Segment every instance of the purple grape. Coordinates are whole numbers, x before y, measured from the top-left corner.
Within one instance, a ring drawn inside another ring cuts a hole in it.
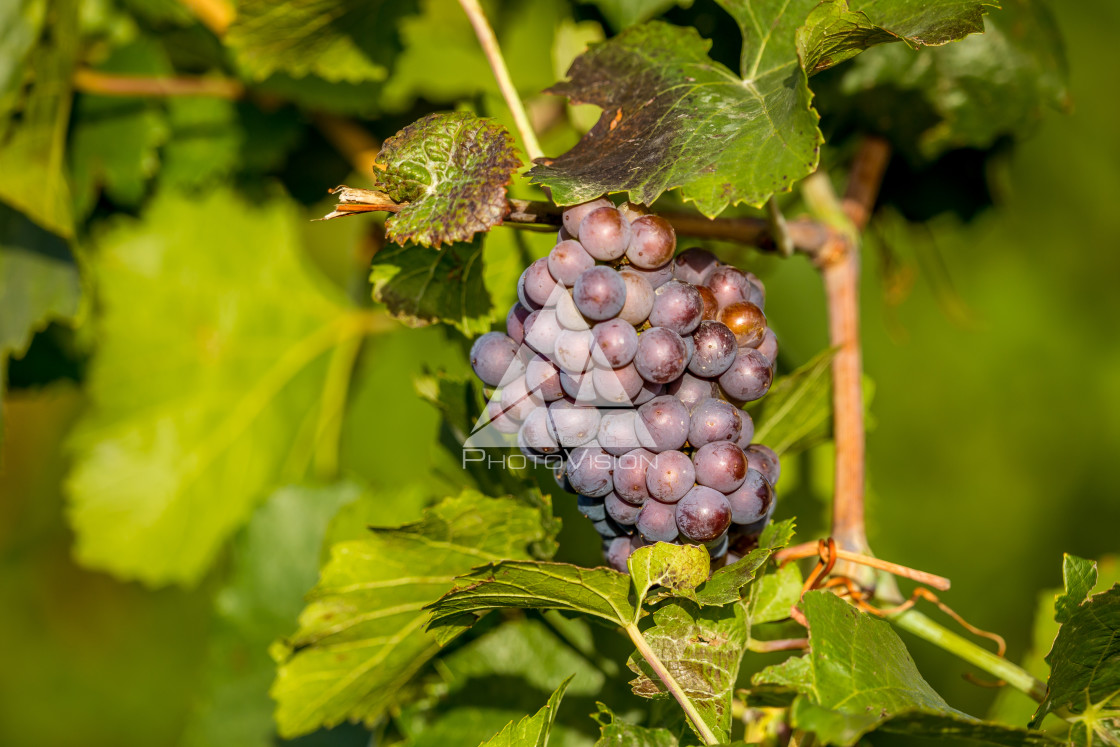
[[[585,317],[598,321],[603,321],[617,316],[624,306],[627,286],[617,271],[605,266],[597,266],[583,272],[576,280],[572,296],[576,306]]]
[[[728,399],[737,402],[747,402],[759,399],[768,391],[773,379],[773,370],[771,362],[763,355],[753,348],[740,348],[735,360],[727,371],[718,378],[719,385]]]
[[[593,443],[573,448],[569,454],[566,469],[568,478],[572,485],[580,494],[595,497],[604,497],[613,490],[612,474],[614,467],[614,458],[602,449],[599,445]]]
[[[620,498],[634,505],[643,505],[650,497],[646,481],[647,471],[654,457],[653,453],[643,448],[637,448],[620,456],[617,461],[613,478],[616,492]]]
[[[573,240],[575,237],[569,233],[567,229],[563,226],[562,224],[557,233],[556,243],[558,243],[569,240]]]
[[[684,405],[673,396],[663,395],[654,398],[638,408],[640,424],[636,426],[642,446],[656,453],[680,449],[687,441],[689,426],[689,414]]]
[[[703,285],[694,286],[697,290],[701,297],[703,307],[702,316],[702,320],[718,320],[719,316],[719,303],[711,289]]]
[[[643,507],[633,505],[621,500],[615,492],[611,492],[606,495],[604,499],[607,514],[616,522],[624,526],[634,526]]]
[[[692,410],[688,440],[691,445],[696,448],[719,441],[737,441],[741,434],[743,423],[738,408],[723,400],[714,398],[707,398],[698,403]]]
[[[608,516],[604,519],[599,521],[593,522],[592,526],[600,536],[602,538],[607,540],[626,536],[632,532],[633,528],[620,525]]]
[[[560,372],[549,360],[536,355],[529,363],[526,368],[525,378],[528,389],[547,403],[561,398],[563,394],[560,379]]]
[[[654,302],[649,318],[650,326],[668,328],[683,336],[693,332],[701,322],[703,311],[703,300],[694,286],[674,279],[656,289]]]
[[[585,203],[566,208],[562,214],[562,229],[568,232],[568,238],[578,238],[580,225],[584,217],[596,209],[603,207],[611,207],[612,203],[605,198],[598,198],[598,199]]]
[[[618,259],[625,254],[630,243],[631,235],[630,225],[618,210],[612,206],[597,208],[586,215],[581,222],[579,230],[579,241],[590,256],[598,260],[611,261]]]
[[[511,308],[507,315],[506,322],[507,335],[519,345],[523,344],[524,336],[524,324],[531,311],[517,302]]]
[[[730,493],[742,485],[746,477],[748,466],[746,454],[736,444],[729,441],[720,441],[706,444],[698,448],[694,454],[692,460],[695,468],[696,482],[724,493]]]
[[[602,448],[613,456],[621,456],[640,447],[635,427],[636,411],[629,409],[624,410],[606,410],[601,413],[600,422],[597,439]]]
[[[549,358],[562,370],[569,373],[579,373],[590,369],[592,364],[592,348],[594,344],[594,338],[591,330],[561,330],[556,337],[552,354]]]
[[[762,342],[758,345],[757,350],[764,355],[773,363],[777,363],[778,347],[778,342],[775,334],[771,328],[767,327]]]
[[[550,435],[563,447],[572,448],[586,444],[594,439],[598,433],[600,422],[600,414],[597,408],[578,406],[566,400],[557,400],[549,405],[547,424]]]
[[[698,376],[707,377],[716,377],[725,372],[731,365],[736,357],[738,344],[735,336],[727,326],[718,321],[702,321],[692,337],[695,347],[695,352],[688,363],[688,371]]]
[[[648,491],[651,497],[664,503],[676,503],[695,485],[695,471],[691,460],[683,452],[673,450],[656,454],[648,468],[646,478]]]
[[[601,366],[608,367],[614,369],[625,366],[632,361],[637,350],[639,336],[632,325],[620,319],[616,318],[596,324],[592,329],[595,344],[592,349],[593,360]]]
[[[567,240],[559,243],[551,250],[547,258],[547,268],[554,279],[566,287],[571,288],[580,274],[595,265],[595,259],[589,255],[580,243],[575,240]]]
[[[630,268],[625,268],[619,272],[626,286],[626,299],[623,307],[617,317],[634,326],[639,326],[647,320],[652,309],[654,300],[654,289],[643,275]]]
[[[634,359],[634,364],[645,381],[657,384],[665,384],[681,376],[684,372],[689,361],[688,347],[679,334],[672,330],[662,327],[653,327],[639,334],[637,350]]]
[[[502,409],[510,418],[518,422],[523,422],[535,408],[543,404],[541,400],[531,394],[526,385],[524,377],[519,377],[502,388],[500,398]]]
[[[490,332],[481,336],[473,343],[470,353],[470,360],[472,368],[479,379],[489,386],[500,386],[511,368],[515,371],[521,364],[517,355],[518,343],[510,337],[499,332]]]
[[[713,561],[717,561],[723,558],[727,555],[730,543],[729,540],[729,534],[726,532],[719,537],[705,544]]]
[[[713,381],[703,379],[686,372],[679,378],[668,385],[668,393],[680,400],[687,410],[691,411],[701,400],[717,396],[718,388]]]
[[[603,497],[592,497],[585,495],[579,495],[577,502],[577,508],[583,516],[594,522],[606,519],[606,511]]]
[[[719,264],[717,258],[706,250],[699,248],[689,248],[680,253],[673,261],[673,276],[677,279],[695,285],[705,285],[708,277]]]
[[[739,447],[745,451],[748,449],[754,436],[755,430],[753,419],[749,413],[738,408],[736,411],[741,421],[741,427],[740,436],[736,443]],[[748,455],[748,463],[749,461],[749,453]]]
[[[765,287],[761,280],[752,273],[747,272],[746,275],[750,284],[750,292],[747,300],[756,305],[764,309],[766,296]]]
[[[516,440],[517,447],[522,455],[530,462],[536,465],[547,465],[548,461],[546,456],[529,446],[522,431],[519,430]]]
[[[547,426],[548,418],[548,410],[544,407],[537,407],[530,412],[522,424],[519,433],[521,442],[538,453],[544,455],[553,454],[559,452],[559,446],[554,437],[550,434]]]
[[[556,303],[555,308],[556,317],[561,327],[567,330],[582,331],[590,329],[590,325],[576,307],[570,293],[557,294],[555,298]]]
[[[531,312],[524,325],[525,332],[524,344],[537,353],[547,358],[552,357],[557,338],[563,331],[557,320],[555,312],[551,309],[542,309]]]
[[[596,406],[599,402],[599,398],[595,389],[591,372],[575,373],[569,373],[562,371],[560,375],[560,383],[566,399],[580,406]]]
[[[632,406],[637,407],[643,405],[664,393],[665,389],[665,385],[648,382],[643,379],[643,385],[641,389],[632,401]]]
[[[630,224],[631,232],[629,245],[625,253],[633,266],[644,269],[660,268],[668,263],[673,257],[676,246],[676,237],[674,229],[666,219],[655,215],[645,215],[636,219]]]
[[[509,434],[517,434],[521,426],[506,413],[501,404],[500,397],[488,399],[486,407],[486,412],[488,419],[487,425],[492,426],[502,433]]]
[[[679,533],[692,542],[703,543],[710,542],[717,539],[726,532],[731,523],[731,508],[725,496],[718,491],[701,485],[696,485],[676,504],[675,518]]]
[[[745,451],[747,457],[749,468],[760,472],[772,486],[776,486],[780,475],[780,462],[776,453],[767,446],[760,444],[752,444]]]
[[[720,314],[720,320],[733,334],[739,347],[757,348],[763,341],[767,327],[766,317],[760,308],[748,301],[740,301],[722,307]]]
[[[526,287],[527,271],[524,271],[519,278],[516,289],[519,303],[530,311],[534,311],[543,307],[532,301],[528,296],[526,292]]]
[[[660,267],[649,269],[644,269],[631,265],[627,269],[638,274],[644,278],[654,290],[673,280],[673,266],[671,262]]]
[[[732,520],[734,524],[749,525],[767,517],[774,500],[774,495],[772,486],[761,473],[753,469],[748,469],[746,479],[740,487],[726,496],[732,511]]]
[[[715,296],[721,308],[737,302],[748,300],[751,288],[749,280],[744,272],[734,267],[722,264],[711,272],[704,284],[710,288]]]
[[[642,391],[645,383],[635,367],[632,363],[617,369],[597,368],[592,369],[592,379],[595,391],[599,399],[608,404],[625,405],[633,405],[636,399]]]
[[[627,561],[633,550],[630,537],[618,537],[610,540],[604,552],[604,557],[607,563],[614,569],[622,573],[628,573],[628,568]]]
[[[636,525],[638,531],[648,542],[673,542],[677,539],[679,534],[674,506],[651,500],[644,504],[638,518]]]
[[[548,305],[550,297],[557,290],[557,281],[550,273],[547,259],[542,258],[533,261],[523,273],[524,281],[523,288],[529,300],[541,307]]]
[[[571,487],[566,475],[563,463],[553,469],[553,476],[556,483],[559,488],[566,492],[574,494],[577,492]]]

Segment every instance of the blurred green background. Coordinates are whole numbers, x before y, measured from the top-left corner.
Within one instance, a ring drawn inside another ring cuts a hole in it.
[[[290,299],[319,289],[333,303],[367,307],[367,262],[380,241],[374,218],[309,223],[330,209],[324,190],[341,182],[364,187],[352,125],[381,140],[424,112],[460,106],[508,121],[472,38],[451,4],[432,1],[384,11],[406,19],[384,83],[268,75],[250,100],[113,98],[78,92],[67,118],[65,153],[75,227],[70,260],[53,269],[81,287],[81,301],[56,304],[59,317],[24,346],[10,343],[0,466],[0,744],[22,746],[256,744],[270,662],[237,621],[237,575],[250,566],[260,572],[283,565],[282,531],[274,546],[244,529],[188,587],[151,588],[76,564],[64,487],[76,458],[109,427],[91,412],[91,369],[134,366],[137,382],[163,376],[156,360],[105,346],[106,326],[131,315],[149,316],[152,328],[132,341],[137,347],[162,335],[158,286],[107,321],[99,300],[124,258],[142,258],[153,238],[179,232],[205,243],[170,245],[172,251],[209,253],[228,285],[208,292],[198,277],[199,309],[234,303],[260,304],[263,331]],[[864,253],[864,367],[875,385],[869,446],[869,533],[876,555],[952,578],[945,600],[972,623],[1006,636],[1013,660],[1025,656],[1040,592],[1059,585],[1062,552],[1098,559],[1120,549],[1120,496],[1112,469],[1120,449],[1120,297],[1112,287],[1120,276],[1120,148],[1112,44],[1120,5],[1102,1],[1051,5],[1069,57],[1072,113],[1048,113],[1029,137],[943,158],[942,167],[894,164]],[[408,328],[394,323],[350,351],[357,363],[337,430],[337,465],[328,457],[276,484],[323,485],[332,509],[359,494],[371,495],[369,522],[388,525],[414,520],[427,502],[453,491],[454,472],[437,443],[439,413],[416,394],[415,378],[437,370],[464,375],[467,341],[451,327]],[[79,43],[70,52],[102,71],[153,75],[221,70],[221,45],[178,4],[157,0],[81,3]],[[529,94],[549,85],[608,20],[592,6],[511,2],[492,8],[519,87]],[[767,314],[782,343],[782,369],[793,369],[827,346],[824,306],[818,275],[802,257],[784,261],[721,245],[723,256],[753,267],[768,284]],[[828,445],[786,461],[777,517],[797,516],[802,540],[825,532],[831,464]],[[498,229],[486,249],[488,287],[499,310],[508,307],[519,266],[548,250],[553,237]],[[908,638],[923,675],[955,706],[983,716],[996,695],[962,680],[964,664]],[[319,527],[306,552],[313,562],[278,582],[273,627],[255,633],[266,640],[294,626],[327,517],[311,519],[296,511],[292,520]],[[530,101],[550,155],[571,146],[590,120],[537,96]],[[562,559],[598,563],[598,541],[564,494],[556,492]],[[668,15],[716,37],[716,56],[735,58],[735,43],[715,4],[700,2]],[[256,278],[252,258],[280,253],[280,246],[317,268],[292,291],[283,272]],[[5,255],[0,314],[12,319],[24,268]],[[36,231],[8,207],[0,207],[4,240]],[[0,73],[15,59],[20,39],[0,34]],[[119,478],[140,494],[161,475],[141,470]],[[363,729],[331,732],[331,744],[365,744]],[[1021,718],[1031,703],[1012,693],[1000,712]],[[237,673],[256,673],[238,709]],[[928,223],[908,223],[915,202],[930,206]],[[263,204],[280,204],[266,219],[240,216]],[[112,534],[111,510],[90,531]],[[183,354],[206,362],[206,340]],[[275,494],[265,505],[284,515],[284,498]],[[251,259],[225,262],[224,255],[243,251]],[[17,14],[38,5],[10,0]]]

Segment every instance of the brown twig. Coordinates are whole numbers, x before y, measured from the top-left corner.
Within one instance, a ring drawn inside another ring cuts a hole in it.
[[[786,639],[762,640],[752,638],[748,640],[747,648],[751,651],[758,653],[764,653],[794,650],[802,650],[807,649],[809,644],[808,639],[804,638]]]
[[[209,76],[176,76],[170,77],[112,74],[101,72],[81,67],[73,74],[73,85],[77,91],[108,96],[135,97],[208,97],[235,100],[245,96],[245,87],[241,82],[231,79]]]
[[[893,575],[910,579],[942,591],[949,590],[951,583],[947,578],[863,554],[847,551],[835,546],[831,552],[834,559],[847,561],[885,571]],[[774,555],[780,565],[794,560],[821,555],[820,542],[807,542],[781,550]]]

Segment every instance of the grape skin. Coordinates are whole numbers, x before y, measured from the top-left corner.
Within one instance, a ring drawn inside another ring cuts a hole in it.
[[[502,388],[500,398],[502,408],[510,418],[520,423],[525,420],[533,409],[542,404],[540,400],[531,395],[527,387],[524,377],[519,377]]]
[[[506,323],[507,334],[516,344],[521,345],[524,339],[524,324],[531,311],[516,301],[507,314]]]
[[[725,372],[732,364],[737,354],[737,343],[736,336],[725,324],[715,321],[702,321],[692,337],[695,347],[695,352],[692,356],[687,367],[689,372],[702,377],[715,377]]]
[[[650,284],[651,288],[655,290],[673,279],[673,266],[671,262],[660,267],[649,269],[644,269],[632,265],[627,269],[640,275]]]
[[[769,389],[773,379],[773,370],[771,362],[763,355],[753,348],[740,348],[736,358],[729,369],[718,378],[720,387],[729,400],[739,403],[753,401],[762,397]]]
[[[581,273],[595,266],[595,260],[583,247],[578,241],[570,240],[558,243],[550,252],[547,258],[547,268],[554,279],[566,287],[571,288]]]
[[[614,456],[621,456],[635,449],[640,446],[635,428],[636,412],[627,408],[626,410],[602,411],[597,439],[602,448],[608,453]]]
[[[739,439],[735,443],[746,452],[754,437],[755,429],[752,416],[747,412],[738,408],[736,411],[741,421],[741,430]],[[749,462],[749,453],[748,455],[748,464]]]
[[[617,318],[597,323],[592,329],[595,344],[592,350],[593,360],[601,366],[608,367],[613,369],[623,367],[632,361],[637,350],[638,342],[638,335],[631,324]]]
[[[547,402],[555,401],[563,396],[563,392],[560,380],[560,372],[550,361],[537,355],[529,363],[526,369],[525,377],[527,387],[536,396]]]
[[[608,545],[604,552],[604,557],[608,564],[614,569],[622,573],[628,573],[628,568],[627,561],[633,550],[630,537],[618,537],[610,540]]]
[[[657,384],[666,384],[681,376],[685,371],[688,361],[688,347],[680,335],[670,329],[659,327],[653,327],[639,334],[637,350],[633,362],[644,380]]]
[[[697,483],[725,493],[730,493],[742,485],[747,475],[748,465],[746,454],[737,445],[729,441],[719,441],[706,444],[698,448],[692,456]]]
[[[717,258],[706,250],[694,247],[683,251],[673,261],[673,276],[677,279],[695,285],[705,285],[707,279],[719,264]]]
[[[603,207],[611,207],[612,203],[605,198],[598,198],[598,199],[585,203],[567,208],[562,212],[562,229],[568,232],[568,238],[578,238],[580,224],[585,216],[597,209]]]
[[[634,326],[638,326],[647,320],[654,304],[654,290],[644,275],[629,268],[625,268],[619,272],[626,286],[626,300],[617,317]]]
[[[583,331],[590,329],[590,325],[576,307],[570,293],[566,292],[555,296],[555,312],[558,323],[566,330]]]
[[[488,425],[492,426],[502,433],[509,434],[519,433],[520,425],[509,416],[502,407],[500,398],[492,398],[487,401],[486,409],[486,413],[488,417]]]
[[[551,309],[542,309],[531,312],[524,325],[525,333],[524,344],[537,353],[547,358],[551,358],[558,337],[564,330],[558,323],[555,312]]]
[[[766,317],[760,308],[750,302],[740,301],[723,307],[720,313],[720,320],[732,333],[739,347],[757,348],[763,341],[767,327]]]
[[[747,301],[750,294],[750,283],[745,273],[737,268],[726,265],[721,265],[712,271],[704,284],[711,289],[721,308],[740,301]]]
[[[597,444],[589,444],[573,448],[569,455],[566,467],[567,476],[572,485],[580,494],[595,497],[604,497],[613,490],[613,482],[612,478],[614,459]]]
[[[680,449],[686,443],[689,427],[689,414],[683,404],[673,396],[663,395],[654,398],[638,408],[639,421],[638,436],[644,448],[656,453]]]
[[[601,497],[596,498],[580,494],[577,500],[577,508],[581,514],[592,521],[600,521],[606,518],[606,511],[603,498]]]
[[[633,505],[621,500],[614,491],[605,495],[604,502],[607,513],[612,519],[621,525],[626,526],[634,526],[643,507]]]
[[[695,485],[695,469],[689,457],[681,451],[672,450],[656,454],[648,468],[646,477],[647,487],[651,497],[664,503],[676,503]]]
[[[521,426],[519,433],[524,444],[535,451],[543,455],[553,454],[559,452],[559,446],[554,437],[550,434],[547,426],[548,412],[545,407],[537,407],[530,412]]]
[[[587,214],[581,222],[579,232],[579,240],[588,254],[600,261],[612,261],[620,258],[625,254],[631,238],[631,229],[629,223],[615,207],[601,207]]]
[[[679,534],[674,506],[651,500],[643,506],[636,525],[638,531],[648,542],[673,542],[678,538]]]
[[[620,498],[634,505],[642,505],[651,498],[647,485],[646,479],[649,467],[654,457],[653,453],[643,448],[638,448],[627,452],[619,457],[616,463],[614,477],[615,491]]]
[[[604,403],[621,405],[625,404],[632,405],[643,389],[644,381],[632,363],[617,369],[597,368],[592,369],[592,380],[596,394]]]
[[[738,408],[723,400],[714,398],[707,398],[698,403],[691,412],[688,442],[696,448],[719,441],[737,441],[741,435],[743,423]]]
[[[778,349],[778,342],[775,334],[771,328],[767,327],[762,342],[757,346],[757,350],[764,355],[773,363],[777,363]]]
[[[656,289],[653,306],[649,316],[650,326],[668,328],[683,336],[692,333],[702,321],[703,302],[699,292],[691,285],[674,279]]]
[[[717,320],[719,315],[719,304],[710,288],[703,285],[694,286],[697,290],[701,297],[703,310],[702,309],[702,320]]]
[[[604,266],[597,266],[583,272],[576,280],[572,296],[576,306],[585,317],[598,321],[604,321],[618,315],[625,303],[626,284],[615,270]]]
[[[731,508],[725,496],[717,490],[697,484],[676,504],[675,519],[680,534],[693,542],[702,543],[710,542],[717,539],[727,531],[731,523]]]
[[[668,393],[679,399],[689,412],[703,399],[717,396],[718,390],[715,382],[703,379],[686,372],[681,377],[669,384]]]
[[[732,512],[732,520],[734,524],[748,525],[765,518],[774,500],[774,495],[772,486],[761,473],[753,469],[748,469],[746,478],[741,486],[727,495]]]
[[[550,296],[555,292],[558,286],[556,280],[549,271],[547,258],[543,258],[533,261],[524,272],[525,281],[524,285],[525,293],[530,300],[542,308],[548,305]]]
[[[632,402],[633,406],[638,407],[663,394],[665,390],[665,385],[648,382],[643,379],[643,384],[642,388]]]
[[[592,350],[594,343],[594,337],[590,330],[562,330],[556,337],[553,354],[551,358],[561,370],[570,373],[579,373],[590,369],[592,364]]]
[[[657,215],[645,215],[634,220],[630,225],[631,233],[629,245],[625,253],[633,266],[644,269],[652,269],[662,267],[672,259],[676,246],[676,238],[674,230],[667,220]]]
[[[547,424],[550,435],[564,448],[573,448],[586,444],[594,439],[598,432],[601,418],[600,413],[596,408],[579,406],[565,400],[557,400],[549,405]]]
[[[753,444],[745,450],[749,467],[760,472],[772,486],[776,486],[780,475],[780,462],[776,453],[767,446],[760,444]]]
[[[516,366],[518,343],[511,338],[499,332],[489,332],[479,337],[473,344],[470,353],[470,361],[472,368],[479,379],[489,386],[500,386],[511,366]]]

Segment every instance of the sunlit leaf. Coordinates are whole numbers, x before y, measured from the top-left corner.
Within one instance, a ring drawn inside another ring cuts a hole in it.
[[[600,737],[595,747],[675,747],[679,744],[673,733],[666,729],[640,727],[621,720],[604,704],[597,703],[598,712],[592,716],[600,725]]]
[[[516,724],[511,723],[491,739],[483,743],[480,747],[546,747],[560,701],[571,680],[571,676],[557,688],[544,707],[533,716],[527,716]]]

